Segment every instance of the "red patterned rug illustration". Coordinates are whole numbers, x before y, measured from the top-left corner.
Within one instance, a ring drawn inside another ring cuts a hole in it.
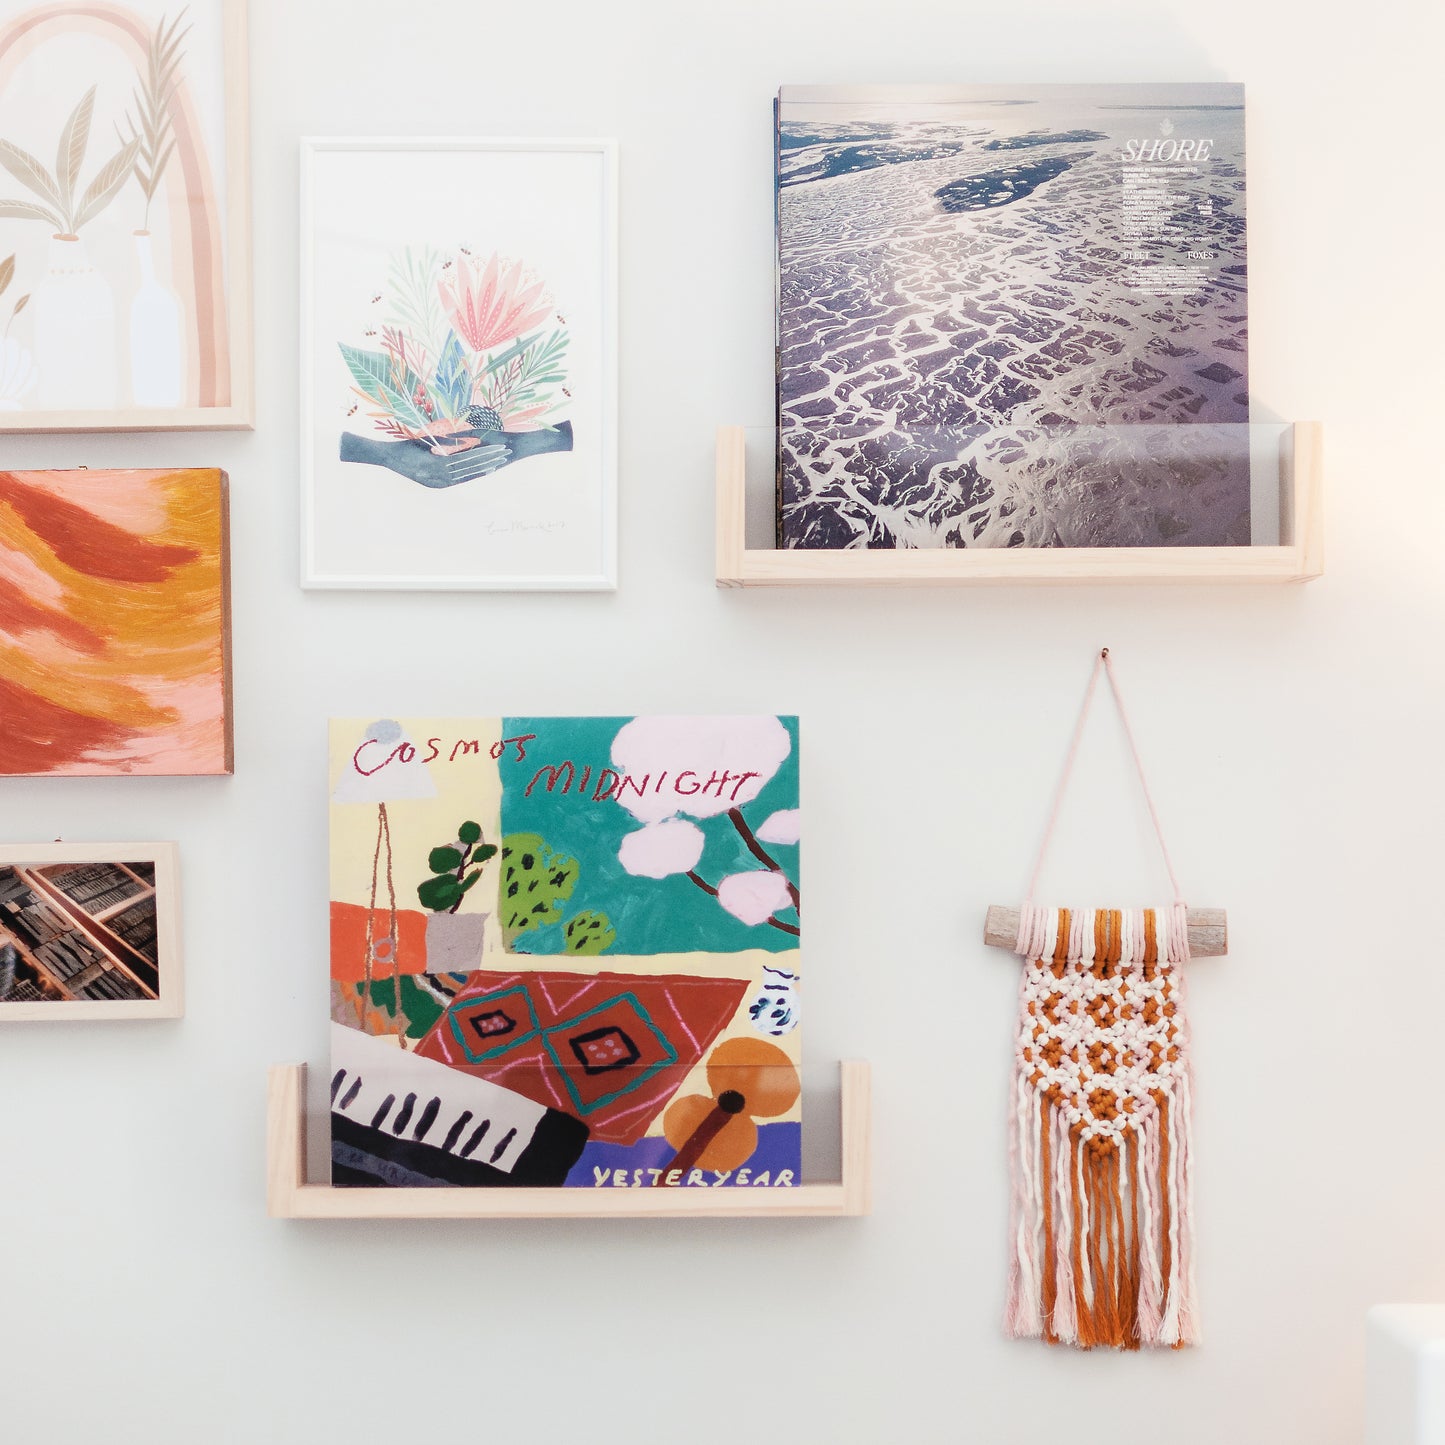
[[[419,1045],[416,1052],[584,1120],[593,1139],[618,1144],[636,1143],[736,1012],[748,984],[743,980],[674,975],[580,974],[531,970],[517,973],[476,972]]]

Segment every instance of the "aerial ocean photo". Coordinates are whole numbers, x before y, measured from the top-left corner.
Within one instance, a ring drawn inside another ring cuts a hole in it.
[[[1231,84],[909,88],[784,87],[777,110],[778,544],[788,547],[841,548],[1227,546],[1251,543],[1243,88]]]

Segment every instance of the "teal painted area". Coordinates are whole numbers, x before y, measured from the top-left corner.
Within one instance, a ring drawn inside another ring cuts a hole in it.
[[[766,924],[747,925],[726,912],[715,900],[682,874],[656,880],[628,875],[617,857],[622,837],[644,825],[614,800],[592,801],[594,787],[547,791],[545,778],[524,797],[540,766],[573,762],[577,781],[590,764],[594,781],[611,762],[612,741],[628,717],[594,718],[505,717],[504,737],[535,733],[520,761],[512,747],[498,764],[503,786],[502,833],[537,833],[555,850],[578,859],[581,871],[561,922],[529,931],[515,939],[517,953],[562,955],[565,920],[586,909],[606,912],[617,938],[606,954],[647,954],[698,951],[733,952],[754,948],[783,953],[798,946],[798,939]],[[695,872],[714,886],[728,874],[761,868],[726,815],[696,820],[707,841]],[[743,808],[745,819],[755,830],[775,811],[798,808],[798,730],[796,717],[780,718],[792,741],[790,754],[756,799]],[[766,850],[795,884],[799,881],[799,846],[764,844]],[[798,915],[790,909],[775,916],[797,927]]]

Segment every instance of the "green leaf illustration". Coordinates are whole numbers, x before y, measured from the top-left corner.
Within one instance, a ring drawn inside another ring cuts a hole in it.
[[[373,979],[369,998],[372,1005],[384,1011],[389,1016],[395,1018],[398,990],[405,1025],[404,1032],[408,1038],[422,1038],[445,1012],[443,1002],[414,975],[402,974],[397,980],[387,977]]]
[[[359,388],[396,418],[416,430],[427,431],[430,421],[413,400],[395,387],[391,379],[391,362],[383,353],[366,351],[338,342],[345,362]],[[416,384],[414,374],[408,369],[406,383],[411,388]]]
[[[388,358],[382,353],[363,350],[343,343],[338,343],[344,360],[357,386],[367,395],[379,403],[384,404],[385,399],[382,387],[389,377],[390,365]]]
[[[490,375],[506,365],[527,350],[537,338],[538,333],[530,337],[519,339],[510,346],[487,362],[482,372],[483,376]]]
[[[448,910],[462,898],[463,890],[455,877],[448,875],[439,875],[426,880],[417,887],[418,897],[423,906],[429,910],[439,912]]]

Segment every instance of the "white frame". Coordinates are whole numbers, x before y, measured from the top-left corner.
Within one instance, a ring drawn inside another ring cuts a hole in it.
[[[300,193],[301,259],[300,277],[301,455],[301,586],[306,589],[465,592],[566,591],[612,591],[617,589],[618,217],[618,145],[614,139],[534,139],[475,137],[306,137],[301,138]],[[594,574],[486,577],[328,576],[314,569],[312,442],[314,399],[312,392],[315,345],[312,323],[312,281],[315,259],[312,217],[313,167],[318,152],[469,151],[585,152],[602,156],[605,188],[603,240],[603,435],[599,447],[602,464],[602,571]]]
[[[106,1001],[76,1000],[52,1002],[0,1003],[0,1022],[29,1020],[74,1021],[106,1019],[182,1018],[184,1008],[180,929],[178,846],[173,842],[116,843],[0,844],[0,867],[96,862],[152,862],[156,871],[155,893],[159,995],[155,1000]]]
[[[223,31],[223,64],[226,184],[224,188],[225,280],[232,398],[227,406],[154,409],[118,406],[107,410],[0,412],[0,434],[254,430],[254,333],[253,329],[248,30],[247,0],[202,0],[220,6]]]

